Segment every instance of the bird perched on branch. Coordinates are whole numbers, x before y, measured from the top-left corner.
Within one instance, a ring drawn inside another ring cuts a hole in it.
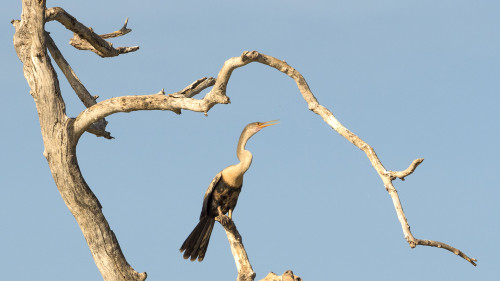
[[[236,205],[242,187],[243,177],[244,173],[248,170],[252,162],[252,153],[244,148],[248,140],[255,134],[265,127],[277,124],[277,120],[265,122],[256,122],[248,124],[241,133],[237,147],[237,156],[240,162],[224,169],[215,176],[208,188],[204,196],[203,204],[199,222],[181,246],[180,251],[185,259],[190,258],[192,262],[197,259],[201,262],[204,258],[215,221],[215,217],[219,217],[220,221],[223,225],[230,219],[232,219],[232,213]],[[228,216],[224,215],[228,212]]]

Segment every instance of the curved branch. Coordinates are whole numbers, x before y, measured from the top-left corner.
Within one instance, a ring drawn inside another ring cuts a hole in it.
[[[94,105],[81,112],[76,118],[73,129],[76,137],[79,138],[84,131],[93,123],[98,120],[115,113],[124,112],[129,112],[143,110],[169,110],[181,115],[181,109],[184,109],[197,112],[204,112],[205,114],[216,104],[225,104],[229,103],[229,98],[210,92],[201,100],[185,97],[186,96],[193,96],[209,86],[213,85],[213,80],[203,78],[198,80],[183,90],[177,93],[165,95],[163,88],[160,92],[151,95],[129,96],[116,97],[105,100]]]
[[[434,247],[441,248],[445,249],[461,257],[469,262],[475,266],[477,261],[476,259],[468,257],[466,254],[459,250],[447,244],[441,242],[430,240],[426,240],[416,239],[416,245],[421,245]]]
[[[267,55],[261,54],[256,51],[246,51],[239,57],[235,57],[228,60],[224,65],[219,74],[214,90],[217,90],[219,95],[225,95],[225,90],[231,74],[233,70],[251,62],[258,62],[274,68],[294,79],[304,99],[307,103],[309,109],[318,115],[338,133],[364,152],[381,178],[392,199],[406,239],[413,249],[416,245],[433,246],[443,248],[455,253],[476,266],[476,259],[469,257],[459,250],[448,245],[440,242],[429,240],[420,240],[413,237],[396,190],[391,182],[396,178],[403,179],[414,171],[419,164],[422,163],[423,159],[416,159],[405,171],[397,172],[387,171],[382,164],[373,148],[341,124],[328,109],[321,105],[319,103],[311,91],[306,81],[300,73],[284,61],[275,58]]]
[[[406,170],[397,172],[392,171],[388,171],[387,173],[390,177],[392,180],[398,178],[402,180],[403,182],[405,179],[405,177],[413,173],[414,171],[424,160],[423,158],[417,158],[419,159],[415,159]]]

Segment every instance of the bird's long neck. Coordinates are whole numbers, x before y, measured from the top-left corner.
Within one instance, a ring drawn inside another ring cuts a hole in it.
[[[248,140],[252,135],[244,131],[240,137],[237,148],[237,156],[240,162],[234,165],[229,166],[222,171],[222,176],[226,183],[234,187],[239,187],[242,185],[244,173],[248,170],[252,162],[252,156],[251,151],[245,150],[245,146]]]
[[[240,161],[241,162],[235,165],[240,167],[239,168],[242,176],[247,170],[248,170],[252,162],[253,157],[250,151],[246,150],[245,151],[245,146],[250,136],[246,136],[246,134],[242,134],[240,137],[237,148],[237,156]]]

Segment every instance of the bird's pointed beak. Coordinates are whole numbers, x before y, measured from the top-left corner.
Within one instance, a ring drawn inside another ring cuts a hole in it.
[[[262,128],[274,125],[279,124],[279,120],[271,120],[273,121],[264,122],[258,125],[259,128]]]

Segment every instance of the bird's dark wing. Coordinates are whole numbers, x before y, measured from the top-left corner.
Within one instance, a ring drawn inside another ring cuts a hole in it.
[[[218,173],[214,178],[207,189],[205,194],[204,197],[202,209],[200,216],[200,220],[203,217],[208,215],[209,209],[210,208],[209,206],[212,196],[214,190],[216,185],[218,184],[221,179],[222,171]]]

